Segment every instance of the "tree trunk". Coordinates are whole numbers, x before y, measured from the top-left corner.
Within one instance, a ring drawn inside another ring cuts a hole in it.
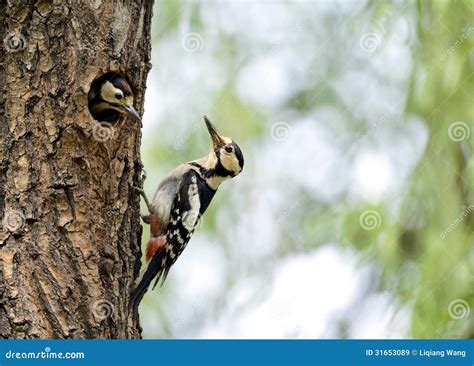
[[[139,272],[141,232],[138,196],[131,186],[140,184],[141,167],[140,150],[140,125],[128,117],[122,117],[112,125],[102,125],[93,119],[88,109],[88,91],[93,80],[108,72],[120,73],[129,80],[134,90],[136,108],[142,112],[146,78],[150,67],[150,27],[153,2],[145,0],[83,1],[64,0],[48,1],[30,1],[9,0],[0,2],[0,22],[2,30],[0,86],[3,90],[0,96],[0,253],[0,338],[140,338],[139,317],[129,310],[128,299],[133,281]]]

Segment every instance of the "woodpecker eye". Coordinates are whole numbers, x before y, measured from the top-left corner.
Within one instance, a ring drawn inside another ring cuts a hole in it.
[[[116,99],[121,100],[123,97],[124,96],[120,93],[116,93],[115,96]]]
[[[233,151],[233,147],[231,146],[227,146],[226,145],[225,150],[227,153],[232,153]]]

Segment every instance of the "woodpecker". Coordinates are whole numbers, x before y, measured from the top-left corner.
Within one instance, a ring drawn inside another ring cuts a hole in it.
[[[154,288],[161,278],[163,284],[171,267],[185,248],[191,237],[200,218],[208,207],[218,188],[223,181],[235,177],[243,170],[244,160],[240,147],[230,138],[221,136],[208,118],[204,115],[204,120],[212,141],[211,151],[208,155],[200,159],[185,163],[180,165],[160,182],[151,204],[141,188],[139,190],[148,206],[149,215],[142,216],[143,220],[150,225],[150,237],[146,251],[147,266],[137,281],[137,285],[131,294],[131,304],[138,305],[153,279],[155,279]]]
[[[110,78],[100,79],[92,85],[91,91],[89,94],[89,109],[94,117],[95,118],[100,121],[112,121],[116,120],[120,113],[126,113],[138,121],[141,122],[140,116],[133,106],[134,98],[130,85],[124,78],[118,75],[115,75]]]

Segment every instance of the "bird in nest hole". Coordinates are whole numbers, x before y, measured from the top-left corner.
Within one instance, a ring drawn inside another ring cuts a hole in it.
[[[141,122],[141,117],[133,106],[134,98],[131,87],[125,78],[119,75],[114,75],[110,77],[101,78],[95,81],[92,85],[88,100],[89,109],[92,115],[96,120],[101,121],[112,122],[117,120],[121,114],[127,114],[139,122]]]

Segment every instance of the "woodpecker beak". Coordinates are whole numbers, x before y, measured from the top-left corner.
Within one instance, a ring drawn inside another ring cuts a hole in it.
[[[141,122],[141,118],[137,111],[134,109],[133,105],[127,105],[123,104],[123,107],[128,114],[139,122]]]
[[[212,142],[214,146],[226,145],[222,138],[217,131],[215,127],[206,116],[204,116],[204,120],[205,122],[210,135],[211,135]]]

